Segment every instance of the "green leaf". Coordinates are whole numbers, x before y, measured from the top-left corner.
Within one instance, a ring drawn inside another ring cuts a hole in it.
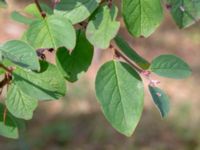
[[[13,116],[12,118],[12,116],[8,111],[6,116],[5,123],[4,120],[4,111],[5,107],[1,104],[0,105],[0,135],[8,138],[17,139],[19,135],[18,136],[19,132],[18,134],[19,130],[18,132],[17,122]]]
[[[55,14],[60,14],[64,16],[68,19],[74,24],[80,23],[81,22],[88,18],[94,11],[98,6],[100,2],[100,0],[61,0],[57,5],[56,7]]]
[[[116,35],[119,29],[120,25],[120,24],[116,19],[118,11],[117,7],[116,6],[112,6],[112,8],[109,8],[108,6],[104,6],[99,9],[89,22],[89,23],[86,30],[86,34],[87,38],[94,46],[95,47],[103,49],[109,48],[110,42]]]
[[[80,73],[88,71],[87,70],[91,63],[93,55],[93,47],[88,41],[85,36],[85,33],[83,32],[79,32],[78,35],[77,44],[75,48],[72,52],[70,55],[70,53],[67,49],[63,48],[59,48],[57,52],[57,55],[56,60],[58,68],[60,69],[66,79],[72,82],[77,81],[80,74]]]
[[[139,66],[144,69],[148,69],[150,65],[150,63],[142,57],[139,55],[138,55],[136,51],[132,49],[124,39],[118,35],[115,37],[115,41],[117,45],[127,57],[133,61]]]
[[[38,48],[54,48],[56,49],[60,47],[65,47],[71,50],[72,49],[75,47],[76,41],[76,35],[75,30],[69,20],[68,21],[65,17],[57,15],[53,15],[49,17],[47,17],[44,19],[39,19],[33,22],[27,32],[27,40],[33,47]]]
[[[147,37],[153,33],[160,24],[163,18],[163,11],[160,0],[123,0],[122,3],[122,12],[124,20],[128,30],[133,36],[138,37],[142,36]]]
[[[16,11],[14,11],[13,13],[12,11],[11,17],[12,19],[20,23],[27,24],[28,25],[32,23],[33,21],[33,19],[29,18],[28,18],[24,16],[20,13]]]
[[[14,83],[12,83],[8,90],[7,96],[6,99],[6,105],[9,111],[10,112],[11,112],[13,116],[23,119],[28,120],[32,119],[33,113],[33,112],[36,108],[38,104],[38,102],[35,98],[31,97],[22,91],[19,86]]]
[[[198,0],[165,0],[167,1],[169,6],[170,6],[170,11],[176,23],[180,28],[184,28],[189,26],[193,24],[199,20],[200,18],[200,1]]]
[[[0,8],[3,7],[5,8],[7,5],[6,1],[4,0],[0,0]]]
[[[42,61],[41,62],[41,70],[40,72],[36,72],[28,71],[18,68],[13,72],[13,83],[17,85],[23,92],[32,97],[41,100],[50,100],[59,99],[59,98],[64,96],[66,92],[66,85],[65,80],[60,72],[55,65],[47,63],[48,62]]]
[[[191,75],[191,70],[187,63],[186,63],[180,58],[174,55],[161,55],[153,60],[150,67],[151,71],[161,76],[166,77],[178,79],[185,78]]]
[[[0,52],[1,50],[2,56],[6,59],[7,59],[20,66],[23,67],[34,70],[40,70],[40,67],[38,58],[36,52],[31,46],[24,42],[19,40],[12,40],[7,42],[3,45],[0,48]]]
[[[96,89],[96,94],[99,101],[102,107],[104,115],[114,128],[118,131],[127,136],[131,136],[137,125],[140,119],[142,113],[144,100],[144,90],[142,81],[140,77],[136,71],[132,67],[125,63],[121,62],[113,61],[109,61],[101,67],[97,74],[95,87]]]
[[[42,18],[41,14],[37,7],[35,3],[31,3],[33,4],[29,4],[29,5],[25,7],[24,11],[29,14],[37,18]],[[53,13],[53,11],[50,7],[43,3],[40,3],[40,5],[43,11],[48,15],[52,15]]]
[[[161,115],[163,118],[167,117],[170,109],[169,99],[168,97],[160,88],[149,86],[149,90],[153,99],[153,100],[155,104],[159,110],[161,114]]]

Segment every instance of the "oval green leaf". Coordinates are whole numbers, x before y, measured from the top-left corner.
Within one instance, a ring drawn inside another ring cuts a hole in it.
[[[169,97],[166,95],[164,91],[163,91],[159,88],[151,86],[149,86],[149,90],[153,99],[154,103],[157,107],[160,112],[162,117],[164,118],[167,117],[170,109]]]
[[[150,67],[151,71],[161,76],[171,78],[180,79],[185,78],[191,75],[191,70],[187,63],[186,63],[180,58],[174,55],[162,55],[160,56],[155,58],[152,62]]]
[[[138,37],[142,36],[147,37],[153,33],[160,24],[163,18],[163,11],[160,0],[123,0],[122,3],[122,12],[124,20],[128,30],[133,36]]]
[[[142,113],[144,100],[144,90],[142,81],[140,77],[136,71],[126,63],[114,61],[109,61],[103,65],[100,69],[97,74],[95,85],[96,93],[98,100],[100,103],[104,114],[107,119],[116,130],[123,134],[127,136],[131,136],[137,125],[140,119]]]

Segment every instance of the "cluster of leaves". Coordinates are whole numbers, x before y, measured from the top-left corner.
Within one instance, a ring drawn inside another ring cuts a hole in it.
[[[149,90],[156,105],[161,113],[162,117],[166,117],[169,111],[169,101],[168,97],[157,85],[158,81],[151,79],[151,73],[166,77],[178,79],[188,77],[191,73],[189,66],[179,57],[172,55],[162,55],[157,57],[150,63],[139,55],[128,44],[124,39],[117,34],[121,24],[117,20],[118,8],[112,0],[53,0],[51,7],[35,0],[34,3],[27,6],[20,12],[15,11],[11,14],[13,19],[28,26],[20,40],[12,40],[0,45],[0,73],[3,78],[0,84],[1,91],[7,87],[4,104],[0,104],[0,135],[11,138],[17,138],[22,120],[27,120],[31,119],[39,101],[50,100],[56,100],[66,95],[66,80],[69,82],[75,82],[83,72],[86,72],[91,63],[93,55],[94,47],[100,49],[113,49],[116,59],[105,63],[98,71],[95,84],[97,98],[102,108],[103,113],[112,126],[118,131],[127,136],[131,136],[139,121],[142,113],[144,100],[144,88],[141,75],[149,81]],[[167,6],[178,26],[182,28],[189,26],[198,20],[200,16],[200,3],[196,0],[166,0],[161,2],[161,0],[122,0],[122,15],[127,29],[132,36],[137,37],[147,37],[153,33],[160,24],[163,18],[163,4]],[[56,64],[52,64],[45,59],[45,51],[50,52],[55,52]],[[0,6],[6,6],[6,1],[0,0]],[[115,42],[115,46],[111,43],[111,39]],[[117,59],[121,57],[124,61]]]

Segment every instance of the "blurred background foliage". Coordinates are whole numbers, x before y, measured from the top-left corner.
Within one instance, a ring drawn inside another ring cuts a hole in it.
[[[35,112],[33,120],[27,122],[27,128],[22,134],[20,140],[11,140],[0,137],[0,150],[200,150],[200,112],[199,114],[200,100],[199,88],[200,82],[200,28],[198,23],[187,29],[183,30],[179,30],[168,14],[166,9],[166,16],[164,21],[157,31],[153,35],[146,39],[142,38],[139,39],[133,38],[128,34],[123,24],[120,30],[120,34],[142,55],[150,61],[157,55],[165,53],[178,55],[185,59],[190,65],[193,71],[193,75],[189,79],[175,81],[170,79],[163,79],[156,76],[153,78],[161,80],[160,85],[168,94],[171,99],[171,109],[169,117],[164,120],[161,119],[157,110],[153,104],[151,98],[146,89],[145,106],[142,118],[134,134],[131,138],[127,138],[115,131],[108,123],[105,119],[95,98],[94,85],[94,81],[97,70],[101,64],[112,57],[112,53],[106,51],[96,50],[93,63],[86,75],[82,76],[80,80],[76,83],[68,83],[68,93],[61,101],[41,102],[39,109]],[[9,8],[5,10],[0,10],[0,25],[1,29],[0,36],[0,44],[11,39],[15,39],[19,38],[26,27],[24,25],[16,23],[10,19],[9,14],[14,10],[23,8],[26,4],[32,2],[27,0],[8,0],[9,4]],[[52,54],[47,54],[49,59],[53,60]]]

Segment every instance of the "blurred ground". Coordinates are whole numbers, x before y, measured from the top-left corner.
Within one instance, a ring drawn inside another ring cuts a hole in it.
[[[153,35],[146,39],[136,39],[129,36],[126,30],[122,28],[120,32],[137,51],[150,61],[156,56],[164,53],[177,54],[186,60],[190,65],[193,71],[193,75],[189,78],[184,80],[179,80],[163,79],[156,76],[154,78],[161,80],[160,86],[167,92],[171,99],[171,107],[170,116],[164,120],[161,119],[158,112],[152,103],[151,98],[146,91],[145,105],[145,109],[141,120],[134,134],[131,138],[126,138],[115,131],[108,123],[103,116],[95,97],[94,86],[94,79],[98,66],[110,58],[112,58],[111,54],[107,51],[97,52],[101,57],[95,59],[93,64],[87,74],[83,76],[77,83],[72,84],[68,83],[68,93],[65,98],[59,101],[49,102],[42,102],[35,113],[33,120],[27,122],[27,128],[20,140],[11,140],[0,137],[0,150],[200,150],[200,96],[199,92],[200,78],[200,28],[198,24],[184,30],[179,30],[168,15],[159,29]],[[8,16],[12,9],[20,6],[15,4],[10,8],[9,12],[0,11],[0,25],[1,29],[0,36],[0,43],[13,38],[19,38],[25,26],[11,21]]]

